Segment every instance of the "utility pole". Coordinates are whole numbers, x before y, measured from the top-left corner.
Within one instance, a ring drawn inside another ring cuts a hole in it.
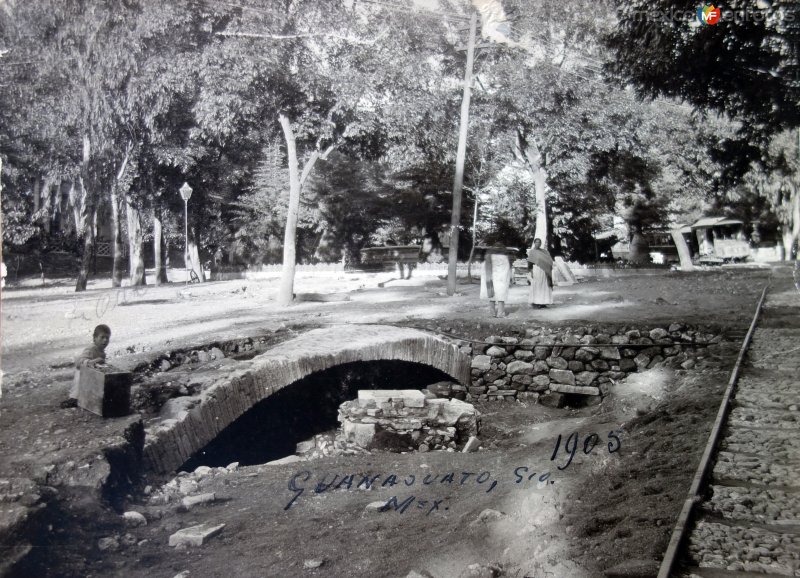
[[[462,192],[468,127],[472,77],[477,25],[477,13],[473,11],[470,18],[469,38],[467,48],[467,58],[460,118],[460,128],[453,191],[453,200],[449,248],[448,273],[447,294],[451,296],[455,294],[457,282],[457,262],[461,207],[462,203]]]

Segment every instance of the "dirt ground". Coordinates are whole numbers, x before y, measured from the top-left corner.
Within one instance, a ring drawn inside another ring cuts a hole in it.
[[[57,484],[39,489],[50,506],[31,537],[35,550],[14,576],[187,576],[405,576],[412,570],[446,578],[461,576],[470,564],[482,564],[484,575],[544,577],[600,576],[609,568],[630,560],[658,564],[702,450],[741,340],[765,283],[791,284],[791,270],[737,268],[687,274],[638,275],[585,282],[556,289],[554,307],[536,311],[525,305],[526,287],[512,287],[508,319],[490,319],[475,284],[461,283],[458,296],[446,297],[444,281],[432,275],[378,286],[386,277],[341,275],[298,278],[297,293],[347,293],[349,300],[332,302],[305,301],[284,309],[272,302],[278,279],[218,282],[201,285],[111,289],[105,281],[91,282],[89,292],[76,296],[67,285],[5,288],[2,298],[2,349],[3,391],[0,412],[0,476],[41,480],[41,471],[120,440],[125,426],[136,417],[107,421],[77,409],[59,409],[72,377],[71,360],[89,341],[95,324],[108,323],[113,331],[108,360],[121,367],[134,368],[168,351],[256,335],[290,336],[307,327],[346,322],[404,324],[474,339],[515,334],[526,328],[605,324],[653,326],[677,322],[718,327],[729,339],[690,370],[652,370],[615,389],[599,406],[577,409],[494,402],[476,404],[483,415],[482,451],[470,454],[440,452],[346,456],[275,466],[251,466],[199,476],[183,475],[217,497],[214,503],[187,508],[150,504],[148,495],[130,495],[123,508],[144,513],[148,525],[127,528],[120,514],[88,493],[77,494]],[[182,550],[168,547],[168,538],[175,530],[202,523],[226,525],[220,534],[201,547]],[[396,497],[397,510],[369,512],[367,504]],[[364,474],[380,476],[371,490],[355,489]],[[288,510],[290,480],[305,489]],[[577,451],[569,466],[563,449],[578,437]],[[587,456],[583,443],[594,432],[600,441]],[[551,460],[559,434],[562,440],[555,460]]]

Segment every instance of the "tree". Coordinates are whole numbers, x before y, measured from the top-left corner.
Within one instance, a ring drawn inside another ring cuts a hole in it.
[[[283,266],[278,301],[287,305],[292,299],[296,258],[297,224],[301,192],[317,162],[324,159],[335,149],[363,157],[379,154],[381,129],[388,119],[398,119],[397,94],[409,90],[414,84],[414,74],[398,81],[398,71],[411,69],[414,60],[419,73],[421,48],[429,44],[416,28],[398,26],[392,36],[384,14],[349,6],[347,2],[263,4],[256,10],[234,11],[224,30],[218,32],[225,40],[209,47],[205,59],[200,96],[195,111],[204,137],[224,142],[249,131],[248,140],[258,149],[268,140],[280,135],[284,141],[288,176],[288,206],[283,248]]]
[[[671,0],[659,0],[655,3],[635,1],[620,3],[618,27],[608,38],[608,44],[615,51],[616,59],[610,68],[622,82],[634,82],[641,95],[653,97],[663,95],[682,98],[701,110],[714,110],[737,122],[736,134],[710,143],[709,156],[724,167],[714,180],[718,187],[736,188],[748,172],[762,174],[756,177],[750,176],[749,185],[771,198],[784,223],[784,243],[791,242],[799,199],[792,181],[790,164],[774,162],[776,142],[786,143],[791,140],[787,135],[800,126],[800,5],[789,1],[766,2],[747,0],[737,3],[735,8],[721,7],[721,22],[713,25],[700,24],[693,15],[683,12],[681,3]],[[676,13],[684,19],[671,19],[662,16]]]
[[[666,96],[684,99],[701,109],[715,110],[741,122],[740,136],[765,142],[774,134],[800,125],[800,5],[789,1],[763,2],[756,0],[745,0],[730,8],[724,5],[721,9],[721,21],[713,25],[702,24],[697,19],[695,8],[685,11],[686,3],[675,0],[632,0],[618,3],[618,24],[606,40],[616,55],[608,66],[622,82],[633,81],[641,95],[649,97]]]

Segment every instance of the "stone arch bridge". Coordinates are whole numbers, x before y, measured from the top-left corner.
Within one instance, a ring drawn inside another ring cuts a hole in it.
[[[162,410],[160,418],[147,425],[143,457],[145,469],[153,473],[168,473],[177,469],[253,406],[280,390],[307,376],[345,363],[377,361],[404,361],[422,364],[438,369],[463,385],[470,385],[470,357],[460,352],[458,345],[416,329],[377,325],[339,325],[310,331],[283,343],[247,361],[226,360],[213,379],[203,383],[198,394],[171,399]]]

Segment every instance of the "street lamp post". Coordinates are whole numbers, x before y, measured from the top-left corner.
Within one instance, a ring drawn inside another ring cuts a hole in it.
[[[185,257],[186,279],[186,285],[188,285],[189,279],[189,265],[188,267],[189,259],[188,234],[188,202],[192,194],[193,190],[186,181],[180,188],[179,192],[185,204],[185,251],[184,255]]]

